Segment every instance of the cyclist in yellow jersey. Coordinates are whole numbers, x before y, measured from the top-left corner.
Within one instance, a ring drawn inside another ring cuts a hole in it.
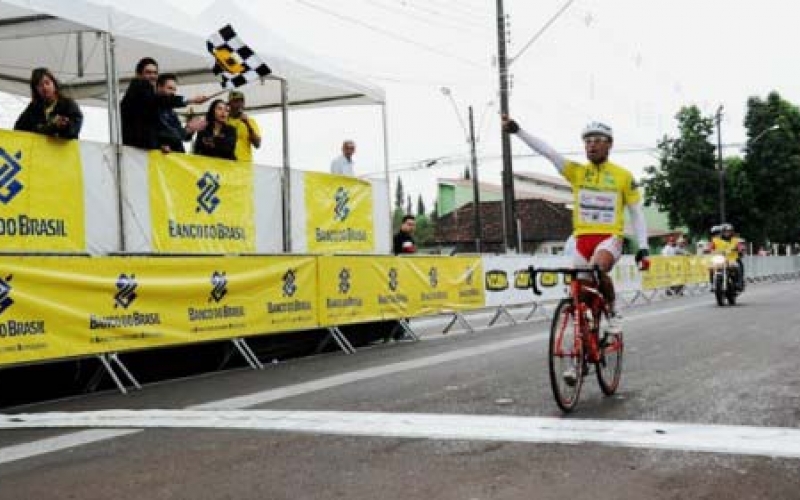
[[[737,286],[740,292],[744,289],[744,268],[741,256],[743,241],[734,235],[734,229],[731,224],[725,223],[719,226],[720,231],[720,235],[713,238],[711,244],[711,251],[723,252],[729,264],[736,264],[739,271],[737,274]]]
[[[511,119],[503,116],[503,126],[506,131],[516,135],[532,149],[548,159],[572,185],[574,196],[573,229],[576,240],[576,249],[574,260],[576,265],[598,264],[602,272],[601,288],[610,309],[610,320],[606,331],[613,333],[620,332],[619,317],[614,308],[615,296],[613,282],[608,274],[622,254],[625,221],[624,214],[627,207],[636,236],[639,248],[635,258],[637,263],[646,267],[649,253],[645,218],[642,209],[641,196],[634,178],[628,170],[607,160],[613,142],[613,132],[610,126],[597,122],[590,123],[582,133],[588,163],[582,164],[567,159],[543,141],[527,132]]]

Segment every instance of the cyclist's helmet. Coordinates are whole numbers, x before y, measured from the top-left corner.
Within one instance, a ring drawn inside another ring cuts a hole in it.
[[[729,223],[725,223],[720,226],[720,231],[724,232],[727,231],[733,231],[734,229],[733,225]]]
[[[611,127],[601,122],[593,121],[588,124],[583,130],[581,137],[585,140],[588,136],[598,135],[606,137],[611,141],[613,141],[613,131]]]
[[[717,225],[711,227],[710,232],[712,235],[719,234],[721,231],[721,226]]]

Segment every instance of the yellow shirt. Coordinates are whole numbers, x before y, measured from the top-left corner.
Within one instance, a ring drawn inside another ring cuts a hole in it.
[[[712,240],[712,248],[714,252],[724,253],[728,262],[735,262],[739,254],[738,250],[741,240],[737,237],[733,237],[729,240],[726,240],[720,237],[714,237]]]
[[[239,118],[235,118],[229,117],[227,123],[235,128],[237,132],[237,137],[235,151],[235,156],[238,161],[252,162],[252,147],[250,141],[250,133],[247,126],[244,121]],[[248,118],[248,121],[253,130],[256,135],[261,136],[260,130],[256,121],[252,118]]]
[[[620,237],[624,236],[624,211],[626,205],[638,203],[642,198],[633,176],[628,170],[613,163],[605,162],[599,166],[589,163],[584,165],[568,161],[561,174],[572,184],[574,196],[573,221],[573,231],[575,235],[592,234],[610,234]]]

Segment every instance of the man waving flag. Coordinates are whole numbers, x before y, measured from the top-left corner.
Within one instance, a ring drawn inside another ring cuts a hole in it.
[[[215,57],[214,74],[220,77],[222,87],[227,89],[239,87],[252,81],[260,79],[270,74],[271,70],[255,53],[252,49],[241,40],[230,25],[226,25],[207,39],[207,49]]]

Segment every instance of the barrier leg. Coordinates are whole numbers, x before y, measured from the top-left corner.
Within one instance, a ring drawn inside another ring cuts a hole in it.
[[[251,367],[252,369],[257,370],[263,370],[264,368],[263,364],[260,362],[255,354],[243,338],[235,338],[231,339],[233,344]]]
[[[137,390],[143,389],[136,379],[119,358],[118,353],[111,353],[108,357],[114,362],[131,383]]]
[[[105,368],[107,373],[109,374],[116,385],[119,391],[123,394],[127,394],[127,390],[124,385],[120,380],[109,361],[106,354],[101,354],[97,356],[100,361]]]
[[[395,340],[401,340],[407,337],[414,341],[419,341],[420,337],[414,332],[409,323],[407,319],[403,318],[398,318],[397,323],[390,334],[385,340],[386,341],[391,338],[395,338],[395,335],[399,329],[403,332],[403,337],[397,338]]]
[[[442,333],[447,334],[452,327],[458,321],[462,326],[466,330],[470,333],[474,333],[474,329],[471,326],[466,320],[460,312],[453,312],[453,317],[448,325],[443,329]]]
[[[327,328],[331,336],[336,342],[339,347],[347,354],[353,354],[357,351],[355,349],[347,339],[346,337],[337,326]]]
[[[517,323],[516,319],[510,313],[508,309],[504,305],[500,305],[497,309],[494,316],[490,321],[487,326],[493,326],[498,319],[503,315],[507,317],[511,325],[516,325]]]
[[[540,312],[541,316],[545,319],[550,319],[551,316],[545,306],[536,302],[534,302],[530,311],[525,318],[526,321],[530,321],[536,312]]]

